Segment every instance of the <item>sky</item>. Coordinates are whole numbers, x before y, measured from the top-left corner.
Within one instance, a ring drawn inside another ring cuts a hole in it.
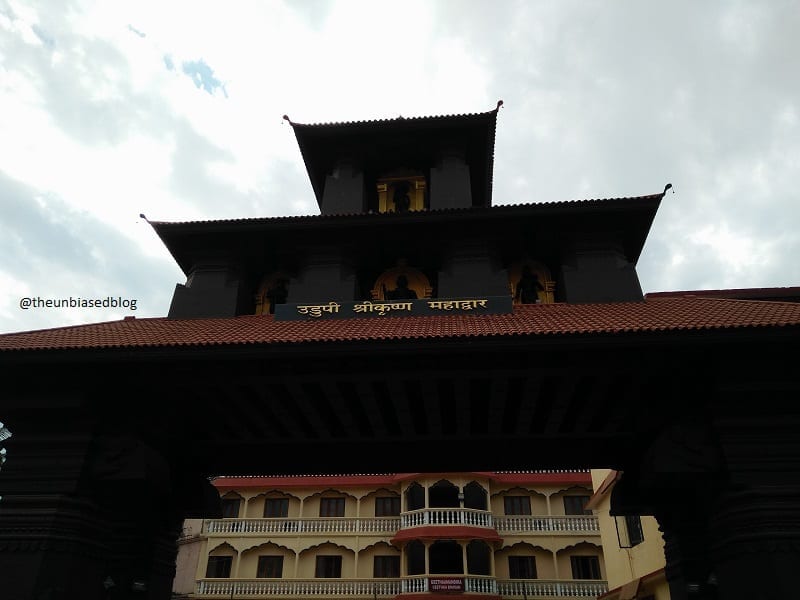
[[[496,134],[493,198],[494,205],[649,195],[670,183],[637,266],[643,291],[800,286],[800,40],[800,7],[796,1],[751,2],[522,0],[328,1],[158,1],[0,0],[0,333],[121,319],[166,316],[175,286],[186,278],[146,221],[175,221],[318,214],[318,209],[293,132],[282,116],[305,123],[486,112],[502,99]],[[127,306],[88,308],[22,307],[25,299],[71,299],[112,299]]]

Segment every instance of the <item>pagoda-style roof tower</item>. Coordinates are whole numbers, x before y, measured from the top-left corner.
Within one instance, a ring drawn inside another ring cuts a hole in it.
[[[289,121],[294,129],[321,213],[315,216],[180,223],[151,223],[187,276],[186,285],[177,285],[169,317],[223,317],[274,312],[278,305],[384,301],[401,296],[418,299],[509,298],[518,303],[642,301],[642,294],[635,266],[663,193],[633,198],[492,206],[492,178],[496,119],[502,102],[492,111],[474,114],[323,124],[302,124]],[[289,314],[280,308],[278,319]]]
[[[340,214],[491,206],[493,161],[496,119],[503,101],[499,101],[495,110],[483,113],[338,123],[316,124],[295,123],[285,116],[293,127],[322,214]],[[406,181],[412,184],[410,207],[395,207],[392,198],[380,199],[381,191],[399,181]],[[415,205],[417,190],[421,190],[420,203]],[[420,183],[422,187],[414,187],[413,183]]]

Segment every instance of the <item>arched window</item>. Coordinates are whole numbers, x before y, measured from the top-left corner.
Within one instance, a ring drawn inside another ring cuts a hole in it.
[[[417,483],[413,483],[406,489],[406,503],[408,511],[419,510],[425,508],[425,492],[423,487]]]
[[[487,510],[488,504],[486,491],[479,483],[472,481],[464,487],[464,507],[479,510]]]
[[[398,266],[385,271],[378,276],[371,291],[372,300],[384,301],[391,300],[402,300],[427,298],[431,297],[432,291],[430,281],[426,275],[417,269],[407,266],[404,261],[400,260]]]
[[[460,506],[458,496],[459,492],[458,487],[446,480],[441,480],[429,488],[429,504],[431,508],[457,508]]]

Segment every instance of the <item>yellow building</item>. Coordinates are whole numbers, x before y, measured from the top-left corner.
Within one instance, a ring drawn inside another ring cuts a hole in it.
[[[555,597],[594,598],[608,590],[597,517],[584,508],[592,493],[590,472],[563,471],[247,477],[220,477],[213,482],[221,494],[223,518],[203,521],[202,533],[182,545],[178,563],[197,560],[196,583],[192,598],[397,598],[415,600],[446,594],[448,599],[550,598]]]
[[[603,469],[592,469],[591,474],[595,492],[587,505],[596,516],[601,537],[609,591],[598,598],[602,600],[670,600],[670,594],[664,571],[665,562],[663,538],[656,519],[650,516],[614,516],[610,514],[611,491],[621,475],[618,471]]]

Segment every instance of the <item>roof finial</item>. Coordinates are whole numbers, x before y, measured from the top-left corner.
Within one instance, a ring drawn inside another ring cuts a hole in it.
[[[504,104],[502,99],[499,99],[497,103],[496,110],[499,110],[502,105],[503,107],[503,103]]]
[[[674,186],[670,183],[667,183],[665,186],[664,190],[661,195],[663,197],[669,189],[673,189],[673,194],[675,193],[673,187]]]
[[[288,115],[284,114],[282,117],[282,119],[286,121],[290,124],[292,124],[291,120]]]
[[[144,213],[140,213],[139,217],[143,219],[147,222],[149,223],[149,221],[145,215]]]

